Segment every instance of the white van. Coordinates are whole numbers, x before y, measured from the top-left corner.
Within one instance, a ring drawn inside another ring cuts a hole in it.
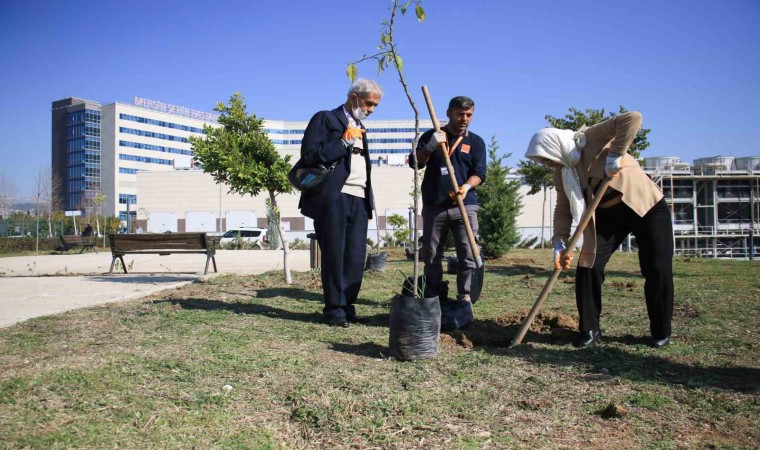
[[[248,227],[242,227],[229,230],[222,235],[220,239],[220,248],[226,248],[234,245],[240,248],[254,248],[263,249],[266,242],[268,242],[267,235],[267,229]]]

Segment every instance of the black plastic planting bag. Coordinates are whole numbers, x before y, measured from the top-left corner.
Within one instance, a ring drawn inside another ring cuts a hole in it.
[[[449,332],[461,329],[473,320],[473,316],[472,303],[461,300],[448,300],[440,302],[441,314],[441,332]]]
[[[390,354],[401,360],[408,361],[433,358],[437,354],[440,328],[441,324],[441,310],[438,297],[415,298],[414,296],[400,295],[393,299],[390,311],[390,331],[389,342]]]

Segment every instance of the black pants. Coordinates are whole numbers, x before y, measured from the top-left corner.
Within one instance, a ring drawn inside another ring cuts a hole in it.
[[[637,241],[640,268],[645,280],[644,290],[652,337],[657,340],[670,336],[674,294],[672,268],[672,261],[674,249],[671,215],[665,201],[661,200],[642,218],[622,202],[612,207],[596,211],[595,216],[597,248],[596,258],[592,268],[578,267],[576,275],[576,300],[580,321],[580,331],[585,332],[599,329],[599,320],[602,308],[601,290],[605,277],[605,267],[611,256],[630,232]]]
[[[423,252],[424,274],[429,285],[438,290],[443,280],[443,269],[442,262],[445,244],[450,230],[452,232],[457,253],[457,295],[462,296],[471,292],[472,274],[477,266],[472,252],[461,212],[457,206],[450,207],[446,206],[424,205],[422,213],[423,219]],[[466,205],[465,209],[474,235],[478,233],[477,205]]]
[[[314,221],[314,225],[321,252],[321,275],[325,305],[323,311],[326,318],[350,318],[356,316],[355,305],[362,282],[366,255],[368,216],[363,198],[341,193],[336,202],[328,206],[319,219]]]

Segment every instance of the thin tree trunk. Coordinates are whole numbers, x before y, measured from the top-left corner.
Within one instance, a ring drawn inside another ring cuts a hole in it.
[[[541,236],[541,238],[540,245],[542,249],[544,248],[544,244],[545,238],[544,240],[545,223],[546,201],[547,193],[547,189],[545,186],[542,188],[543,192],[542,215]]]
[[[273,191],[269,191],[269,197],[272,210],[274,213],[279,237],[283,247],[283,264],[285,281],[288,285],[292,284],[292,279],[289,264],[289,244],[285,235],[282,224],[280,214],[275,195]]]

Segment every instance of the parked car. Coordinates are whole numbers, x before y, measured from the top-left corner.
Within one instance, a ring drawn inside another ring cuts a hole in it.
[[[228,230],[220,237],[220,246],[223,248],[228,247],[235,243],[238,247],[255,248],[263,249],[266,242],[268,242],[267,235],[267,229],[248,227],[241,227]]]

